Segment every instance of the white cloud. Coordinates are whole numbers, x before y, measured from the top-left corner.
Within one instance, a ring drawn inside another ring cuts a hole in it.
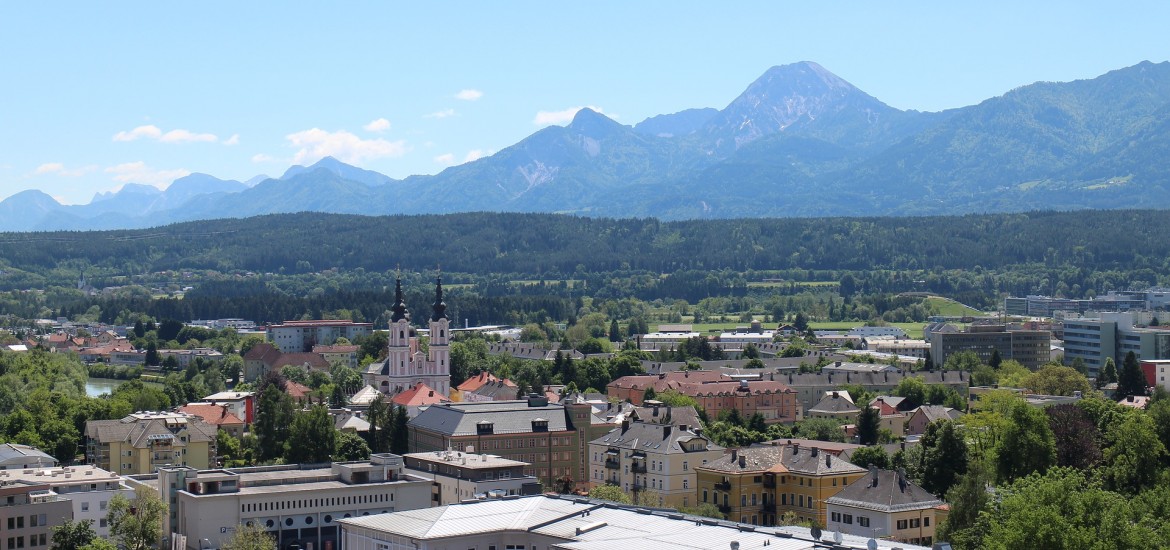
[[[176,129],[164,133],[161,129],[153,125],[143,125],[128,131],[120,131],[113,136],[113,141],[126,142],[141,139],[152,139],[166,143],[217,142],[218,136],[208,133],[197,133],[182,129]]]
[[[251,157],[252,163],[258,163],[271,162],[276,160],[275,158],[269,155],[260,153],[261,154],[256,154]]]
[[[458,113],[453,109],[449,108],[425,115],[424,114],[424,118],[437,118],[439,119],[446,118],[454,116]]]
[[[571,122],[578,111],[585,108],[604,114],[603,108],[590,105],[588,106],[582,106],[572,107],[558,111],[539,111],[534,118],[533,124],[541,126],[545,126],[555,124],[565,124]]]
[[[164,189],[176,179],[189,175],[190,171],[185,169],[157,170],[150,167],[142,161],[125,163],[107,168],[103,171],[112,175],[113,180],[124,183],[138,183],[152,185]]]
[[[474,101],[480,99],[484,95],[482,91],[474,89],[464,89],[453,96],[457,99],[468,101]]]
[[[381,133],[391,128],[391,123],[385,118],[378,118],[365,125],[364,129],[368,131]]]
[[[433,158],[434,162],[445,165],[450,165],[454,164],[455,160],[454,154],[450,153],[439,155]]]
[[[226,140],[223,141],[223,145],[229,146],[233,146],[239,143],[239,134],[234,134]]]
[[[290,134],[285,137],[291,145],[300,149],[294,155],[293,162],[300,164],[312,163],[326,156],[331,156],[348,163],[358,163],[364,160],[388,157],[400,157],[407,152],[405,140],[389,141],[381,138],[365,140],[349,132],[343,130],[331,132],[315,128]]]
[[[34,172],[35,175],[52,174],[65,177],[80,177],[97,169],[97,167],[91,165],[72,169],[68,169],[61,163],[46,163],[37,167]]]
[[[474,149],[469,151],[465,157],[463,162],[472,162],[479,159],[484,157],[490,154],[490,152],[486,152],[478,149]]]
[[[142,138],[159,139],[163,132],[157,127],[153,125],[145,125],[137,127],[130,131],[121,131],[113,136],[113,141],[133,141]]]
[[[217,135],[207,133],[195,133],[182,129],[176,129],[165,133],[158,139],[163,142],[170,143],[205,142],[214,143],[218,141]]]

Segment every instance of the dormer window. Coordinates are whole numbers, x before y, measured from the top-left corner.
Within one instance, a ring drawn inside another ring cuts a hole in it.
[[[494,423],[485,420],[477,423],[477,435],[494,434]]]

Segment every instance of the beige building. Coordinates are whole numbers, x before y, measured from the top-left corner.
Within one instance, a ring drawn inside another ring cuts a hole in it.
[[[109,536],[107,517],[109,501],[117,494],[122,494],[128,498],[133,498],[133,490],[127,487],[120,476],[105,470],[89,465],[81,466],[32,468],[20,470],[0,470],[0,485],[16,482],[47,485],[47,490],[53,494],[44,497],[54,497],[70,501],[72,509],[72,516],[73,521],[91,520],[93,529],[98,536],[104,538]]]
[[[48,547],[52,537],[52,528],[72,519],[72,506],[70,501],[53,492],[48,482],[0,478],[0,521],[0,540],[7,540],[6,548],[29,548]]]
[[[874,468],[866,475],[854,482],[826,501],[829,521],[826,526],[828,530],[861,536],[880,537],[915,544],[929,545],[933,543],[940,516],[940,509],[945,503],[897,472]]]
[[[109,471],[123,475],[152,473],[165,466],[188,466],[194,468],[207,468],[214,464],[216,453],[216,426],[208,423],[199,418],[180,413],[158,412],[137,412],[119,420],[88,421],[86,425],[86,459],[88,463]]]
[[[431,502],[431,481],[406,474],[401,456],[389,454],[374,454],[369,461],[333,463],[330,467],[303,469],[298,465],[289,465],[217,470],[199,470],[185,467],[161,468],[156,476],[138,476],[131,481],[159,492],[171,508],[163,526],[163,532],[185,535],[187,549],[218,548],[242,525],[258,525],[276,538],[280,549],[292,548],[294,544],[303,549],[339,549],[337,521],[344,518],[359,517],[429,507]]]
[[[696,413],[692,407],[674,408],[662,406],[635,409],[632,418],[623,420],[621,425],[589,443],[590,469],[590,487],[607,484],[616,486],[635,496],[643,494],[652,501],[645,504],[669,507],[688,507],[696,505],[696,468],[722,457],[725,449],[702,436]]]
[[[408,473],[432,480],[431,506],[438,506],[466,501],[517,495],[533,495],[541,493],[541,483],[533,476],[523,474],[530,464],[489,454],[475,454],[474,449],[469,448],[462,451],[441,451],[407,454],[403,456]]]
[[[345,337],[351,342],[361,337],[371,334],[373,325],[369,323],[357,323],[347,320],[308,320],[304,321],[286,321],[282,324],[269,326],[266,330],[267,340],[272,343],[281,351],[286,353],[299,352],[310,352],[315,345],[332,345],[339,337]]]

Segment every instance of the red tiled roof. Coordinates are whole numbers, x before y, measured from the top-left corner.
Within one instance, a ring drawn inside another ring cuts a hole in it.
[[[256,344],[244,355],[244,360],[258,360],[270,364],[280,356],[281,352],[271,343],[264,342]]]
[[[218,426],[245,423],[239,417],[229,411],[227,406],[207,404],[189,404],[178,408],[178,412],[195,415],[203,418],[205,422]]]
[[[411,406],[420,406],[451,402],[441,393],[431,388],[424,383],[420,382],[414,386],[395,395],[391,400],[395,404],[406,407]]]
[[[456,388],[465,392],[474,392],[487,383],[494,383],[502,380],[488,372],[484,371],[466,380]],[[504,384],[515,388],[515,383],[507,379],[503,379]]]
[[[312,392],[311,388],[299,383],[289,380],[288,379],[285,392],[295,399],[301,398]]]
[[[735,381],[721,382],[683,384],[678,388],[681,393],[692,396],[716,394],[723,394],[732,395],[738,393],[758,394],[763,393],[779,393],[794,392],[789,386],[777,381],[761,381],[748,381],[747,385],[748,391],[742,391],[740,382]]]
[[[360,346],[354,345],[315,345],[312,349],[312,353],[352,353],[357,352],[360,348]]]

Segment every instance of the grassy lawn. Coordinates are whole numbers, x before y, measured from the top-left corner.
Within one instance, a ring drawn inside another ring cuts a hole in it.
[[[937,308],[940,315],[949,316],[974,316],[983,315],[983,312],[965,306],[947,298],[939,297],[928,297],[926,300],[926,307],[931,308]]]

